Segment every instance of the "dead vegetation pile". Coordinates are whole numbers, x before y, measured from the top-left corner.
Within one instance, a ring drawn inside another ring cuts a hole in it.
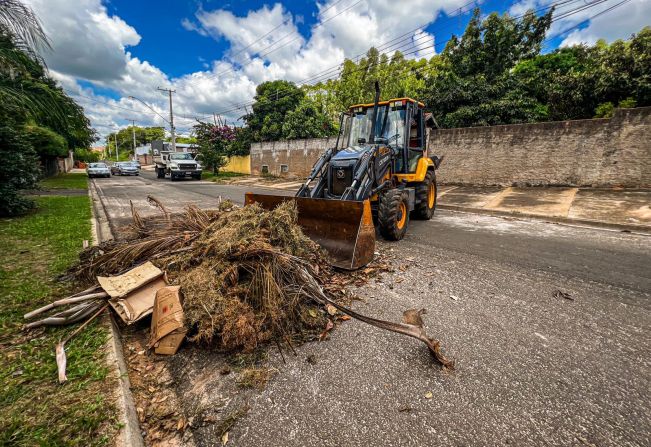
[[[229,350],[250,351],[267,342],[288,345],[332,328],[332,314],[341,313],[381,328],[413,337],[423,341],[441,364],[452,368],[452,363],[442,356],[437,342],[426,335],[422,325],[381,321],[361,315],[343,306],[325,292],[323,285],[336,275],[327,264],[319,246],[303,234],[297,223],[297,211],[293,202],[286,202],[272,211],[267,211],[256,205],[240,208],[227,201],[221,203],[218,209],[209,211],[190,206],[183,213],[172,215],[155,198],[149,200],[160,209],[161,215],[155,219],[143,219],[132,206],[133,220],[130,237],[118,242],[112,241],[84,251],[80,258],[80,263],[69,272],[69,277],[79,282],[94,283],[97,275],[117,275],[149,260],[166,273],[168,282],[181,286],[188,338],[192,341]]]

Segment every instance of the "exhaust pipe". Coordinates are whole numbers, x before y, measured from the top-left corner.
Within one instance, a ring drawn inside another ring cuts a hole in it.
[[[378,105],[380,97],[380,90],[379,83],[376,79],[375,84],[375,97],[373,110],[372,115],[372,121],[371,125],[370,136],[368,140],[369,144],[373,144],[375,141],[376,119],[377,119]]]

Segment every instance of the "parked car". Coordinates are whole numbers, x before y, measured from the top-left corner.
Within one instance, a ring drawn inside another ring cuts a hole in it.
[[[111,172],[106,164],[101,162],[91,163],[87,165],[86,171],[89,178],[98,177],[105,177],[107,178],[111,176]]]
[[[135,165],[138,169],[139,170],[141,169],[141,165],[139,161],[135,160],[131,162],[131,163]]]
[[[111,167],[111,173],[114,175],[139,175],[139,171],[138,167],[131,162],[115,162]]]

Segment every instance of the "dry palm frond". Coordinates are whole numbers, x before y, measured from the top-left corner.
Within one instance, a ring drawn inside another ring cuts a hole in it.
[[[147,195],[147,201],[153,206],[157,207],[165,216],[168,221],[169,221],[170,217],[170,213],[167,209],[158,199],[151,195]]]

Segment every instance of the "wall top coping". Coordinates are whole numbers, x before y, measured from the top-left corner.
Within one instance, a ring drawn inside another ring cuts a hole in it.
[[[510,129],[522,129],[534,127],[559,127],[563,125],[567,126],[593,124],[595,125],[606,124],[612,121],[618,121],[629,115],[651,116],[651,106],[647,107],[641,107],[622,109],[615,109],[614,114],[612,118],[592,118],[575,120],[549,121],[533,123],[508,124],[489,126],[481,126],[465,127],[449,128],[433,129],[431,134],[465,131],[484,131],[487,129],[497,129],[501,130]]]

